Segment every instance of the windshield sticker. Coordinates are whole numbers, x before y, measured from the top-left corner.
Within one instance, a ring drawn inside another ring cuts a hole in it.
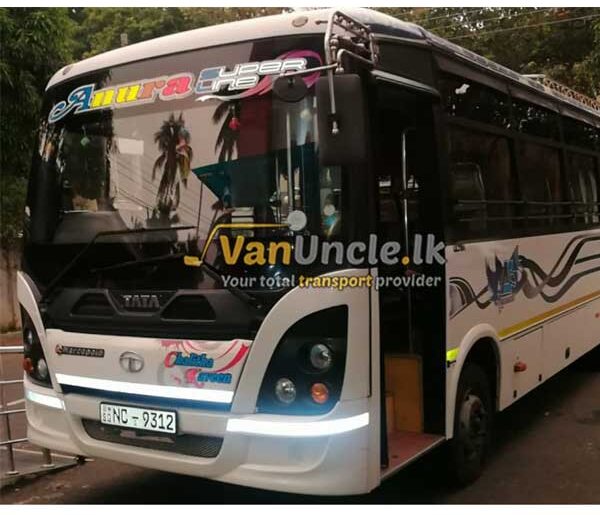
[[[198,95],[197,100],[202,101],[215,99],[223,101],[236,100],[256,95],[263,95],[272,89],[273,77],[288,72],[302,71],[308,69],[308,59],[316,60],[316,66],[321,66],[322,61],[318,53],[308,50],[298,50],[285,53],[273,60],[236,64],[231,71],[225,66],[212,67],[201,70],[197,77],[192,73],[180,73],[169,76],[156,77],[99,89],[93,84],[87,84],[73,89],[66,99],[55,104],[48,117],[49,123],[55,123],[69,114],[79,114],[101,109],[114,109],[135,106],[154,102],[158,99],[162,101],[181,99],[194,94]],[[319,77],[320,71],[303,76],[306,86],[311,87]]]

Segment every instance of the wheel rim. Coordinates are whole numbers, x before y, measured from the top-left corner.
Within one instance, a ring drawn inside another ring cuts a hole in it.
[[[477,395],[472,392],[468,392],[465,396],[460,411],[460,432],[459,437],[461,441],[465,458],[468,461],[481,460],[486,445],[488,430],[488,413],[482,400]]]

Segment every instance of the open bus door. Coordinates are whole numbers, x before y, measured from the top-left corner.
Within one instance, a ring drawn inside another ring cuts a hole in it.
[[[381,264],[379,268],[379,303],[382,392],[382,478],[392,473],[444,441],[445,389],[444,332],[444,265],[436,259],[433,250],[443,239],[441,188],[437,171],[436,146],[432,97],[404,89],[392,84],[376,83],[374,88],[372,117],[376,203],[380,244],[391,241],[399,242],[402,248],[397,264]],[[439,255],[443,256],[443,245],[439,245]]]

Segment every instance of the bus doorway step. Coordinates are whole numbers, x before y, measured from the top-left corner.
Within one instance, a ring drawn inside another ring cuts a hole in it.
[[[395,431],[388,434],[388,448],[389,466],[381,470],[381,479],[383,480],[411,463],[418,458],[436,447],[445,441],[445,437],[440,435],[403,431]]]

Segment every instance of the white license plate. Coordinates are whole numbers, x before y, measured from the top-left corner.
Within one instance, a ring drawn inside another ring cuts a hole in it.
[[[176,413],[171,411],[167,411],[111,404],[101,403],[100,408],[100,423],[116,426],[158,432],[175,434],[177,430],[176,425]]]

